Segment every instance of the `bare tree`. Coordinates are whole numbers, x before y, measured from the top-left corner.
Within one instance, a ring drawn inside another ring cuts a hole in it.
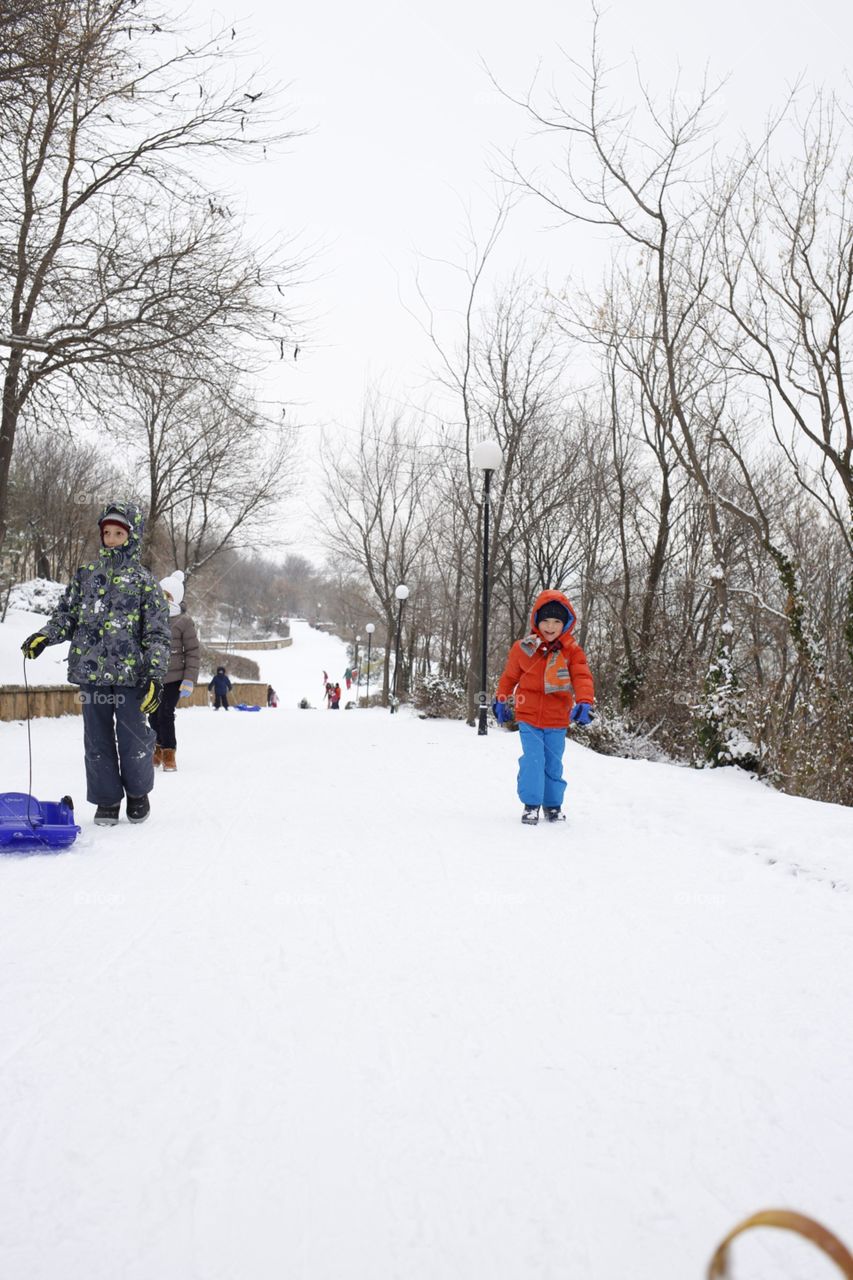
[[[19,569],[24,576],[34,575],[62,580],[70,577],[81,561],[97,544],[97,517],[105,501],[124,490],[119,471],[106,459],[96,443],[72,440],[61,434],[36,433],[25,430],[21,433],[12,472],[10,490],[11,524],[19,533],[19,542],[23,552]]]
[[[554,92],[542,107],[531,93],[517,102],[536,126],[561,144],[559,169],[564,185],[556,190],[547,180],[513,162],[513,181],[566,218],[610,229],[631,259],[632,267],[646,279],[654,304],[650,314],[656,332],[644,336],[658,348],[665,375],[665,393],[679,459],[703,494],[708,534],[714,559],[711,583],[717,605],[717,645],[706,678],[706,696],[697,727],[703,750],[714,763],[727,763],[740,753],[741,696],[732,660],[732,632],[725,557],[725,530],[713,476],[708,469],[708,444],[725,405],[725,383],[709,369],[707,329],[714,301],[709,295],[711,237],[703,190],[696,185],[705,176],[700,166],[712,124],[713,89],[703,85],[692,103],[683,104],[674,93],[662,109],[641,84],[640,103],[643,115],[607,105],[607,72],[600,49],[599,14],[594,7],[595,25],[589,66],[571,68],[584,96],[582,108],[569,106]]]
[[[137,489],[144,482],[147,516],[144,551],[169,560],[190,575],[225,548],[250,545],[258,524],[288,492],[294,463],[295,430],[262,414],[247,394],[231,382],[218,380],[215,368],[205,376],[155,370],[150,373],[130,372],[116,390],[111,434],[124,446]]]
[[[849,657],[853,662],[853,405],[850,382],[853,365],[853,177],[850,121],[834,101],[819,94],[801,127],[800,155],[784,163],[774,161],[770,141],[723,192],[718,243],[725,281],[724,306],[737,324],[736,339],[728,345],[726,357],[764,386],[774,436],[799,484],[818,502],[838,528],[850,555],[848,614],[845,625]]]
[[[385,622],[385,650],[383,702],[387,704],[390,654],[394,643],[397,611],[395,588],[402,583],[409,585],[427,541],[423,496],[433,462],[415,427],[408,426],[399,414],[386,417],[377,393],[365,404],[357,445],[343,454],[338,468],[330,468],[327,474],[328,515],[317,518],[325,533],[326,545],[333,556],[364,571]]]
[[[197,357],[215,344],[220,360],[229,349],[245,362],[260,333],[282,347],[290,328],[281,294],[284,269],[275,251],[257,259],[240,241],[240,229],[225,200],[204,188],[190,165],[195,154],[266,146],[273,138],[262,89],[252,93],[244,83],[222,91],[216,76],[217,65],[229,56],[230,41],[215,37],[194,46],[176,44],[167,22],[137,0],[55,0],[40,12],[39,56],[34,66],[15,68],[14,92],[0,95],[0,349],[5,349],[0,427],[0,540],[6,526],[8,479],[16,430],[24,406],[64,377],[92,395],[92,369],[125,367],[131,359]]]

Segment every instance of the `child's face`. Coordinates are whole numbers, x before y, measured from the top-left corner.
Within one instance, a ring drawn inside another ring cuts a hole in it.
[[[108,548],[114,548],[124,545],[128,540],[129,535],[128,530],[123,527],[116,524],[106,524],[102,531],[102,537],[103,545]]]
[[[538,623],[538,629],[546,641],[550,643],[560,635],[563,629],[563,623],[558,619],[552,618],[548,618]]]

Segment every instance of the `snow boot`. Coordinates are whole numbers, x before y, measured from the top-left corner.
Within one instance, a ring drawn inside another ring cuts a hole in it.
[[[155,746],[153,756],[153,764],[156,769],[163,764],[163,749],[158,742]]]
[[[120,803],[113,805],[98,805],[95,812],[94,821],[96,825],[109,826],[115,825],[119,822],[120,814]]]
[[[521,818],[521,822],[526,825],[537,825],[539,820],[539,805],[534,806],[526,805]]]
[[[162,748],[162,762],[163,772],[173,772],[177,771],[176,758],[176,749]]]
[[[543,811],[546,821],[550,823],[560,822],[566,820],[566,816],[562,811],[560,807],[545,807]]]
[[[128,821],[132,823],[139,823],[143,822],[148,818],[150,811],[150,804],[147,795],[137,797],[128,796],[126,809]]]

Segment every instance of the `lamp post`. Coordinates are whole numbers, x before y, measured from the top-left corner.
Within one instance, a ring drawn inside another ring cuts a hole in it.
[[[498,443],[492,440],[485,440],[477,444],[472,451],[471,459],[474,467],[483,472],[484,481],[483,496],[483,545],[482,568],[482,615],[481,686],[479,696],[479,715],[478,736],[487,735],[487,709],[488,705],[487,684],[488,644],[488,590],[490,503],[490,485],[492,473],[502,463],[502,452]]]
[[[367,683],[366,706],[369,710],[369,695],[370,673],[371,650],[372,636],[375,630],[375,625],[372,623],[368,623],[365,629],[367,634],[368,640],[367,667]]]
[[[317,602],[317,626],[319,629],[321,617],[321,612],[322,606],[321,602]]]
[[[359,647],[361,640],[361,636],[356,634],[354,649],[353,670],[357,675],[358,669],[358,663]]]
[[[400,661],[401,629],[403,607],[410,591],[406,585],[400,583],[395,590],[395,596],[398,602],[398,610],[396,634],[394,678],[390,709],[393,714],[396,710],[398,703],[398,677]]]

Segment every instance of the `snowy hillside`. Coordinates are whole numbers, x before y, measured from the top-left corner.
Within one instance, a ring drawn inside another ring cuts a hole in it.
[[[514,790],[518,737],[493,730],[484,740],[463,725],[383,712],[298,710],[301,696],[321,705],[323,670],[340,679],[347,662],[344,644],[295,621],[293,648],[255,655],[283,705],[257,713],[180,710],[177,775],[158,777],[147,825],[94,828],[85,798],[79,718],[33,723],[34,794],[46,799],[73,794],[84,832],[68,854],[0,859],[0,1275],[27,1280],[567,1280],[701,1280],[713,1246],[738,1219],[764,1206],[794,1206],[853,1241],[850,1083],[853,1078],[853,811],[779,795],[733,772],[702,772],[599,756],[568,743],[567,824],[523,829]],[[831,1265],[785,1234],[764,1232],[738,1250],[749,1280],[831,1280]],[[24,728],[0,724],[3,789],[27,789]]]

